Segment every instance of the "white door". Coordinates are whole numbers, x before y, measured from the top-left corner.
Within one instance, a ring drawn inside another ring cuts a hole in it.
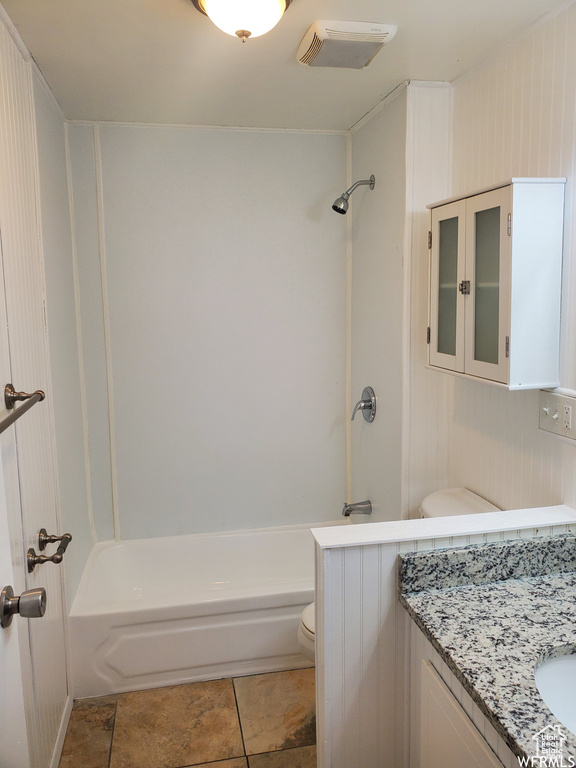
[[[29,757],[7,762],[11,745],[0,741],[0,766],[6,768],[50,768],[67,701],[62,573],[62,566],[46,563],[27,574],[25,551],[30,547],[38,548],[38,532],[44,526],[51,535],[59,532],[51,399],[45,320],[44,283],[38,204],[38,176],[30,63],[24,60],[4,26],[0,23],[0,92],[3,98],[0,113],[0,228],[2,257],[0,264],[0,419],[7,414],[3,400],[4,385],[11,382],[18,391],[44,390],[47,396],[0,436],[1,459],[5,493],[0,495],[0,536],[4,524],[8,529],[11,566],[4,560],[2,572],[7,581],[18,595],[26,588],[41,586],[47,590],[47,610],[44,618],[26,619],[17,616],[9,629],[0,629],[0,647],[7,646],[12,657],[19,653],[18,674],[10,672],[14,685],[6,692],[0,719],[18,715],[21,733],[22,708],[17,701],[24,702]],[[6,552],[6,540],[0,551]]]
[[[30,764],[27,734],[23,679],[21,660],[19,631],[21,628],[16,621],[8,629],[0,631],[0,705],[0,764],[5,768],[20,768]],[[5,497],[2,467],[0,462],[0,590],[6,586],[15,584],[14,572],[12,566],[11,539],[9,531],[7,506]],[[29,662],[25,674],[31,673]],[[30,660],[29,655],[24,653],[24,659]]]
[[[2,310],[0,314],[2,355],[0,361],[0,419],[9,413],[4,404],[3,391],[5,383],[13,382],[16,389],[30,391],[41,389],[47,392],[46,400],[35,405],[0,437],[4,486],[0,503],[5,502],[4,508],[9,535],[11,570],[5,562],[5,578],[9,579],[0,589],[9,584],[17,595],[24,590],[41,586],[47,590],[47,607],[45,616],[34,620],[15,617],[11,627],[1,630],[4,644],[17,635],[19,641],[9,650],[20,655],[22,697],[25,704],[29,752],[29,762],[16,762],[14,767],[48,768],[52,763],[53,754],[67,701],[62,567],[52,563],[40,564],[29,574],[26,562],[26,552],[31,546],[39,553],[38,532],[44,526],[50,534],[59,531],[49,392],[49,384],[47,379],[43,301],[39,301],[33,276],[23,273],[22,264],[11,268],[3,257],[0,284]],[[5,766],[4,746],[0,746],[0,765]],[[57,546],[52,544],[44,554],[52,554]],[[12,328],[19,344],[12,340]],[[10,296],[11,287],[18,297]],[[14,281],[21,283],[15,291]],[[0,232],[0,258],[2,253]]]

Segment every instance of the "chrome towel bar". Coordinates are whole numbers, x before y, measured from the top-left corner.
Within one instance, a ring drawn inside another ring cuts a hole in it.
[[[38,390],[32,394],[28,394],[23,392],[16,392],[10,383],[5,386],[4,395],[5,406],[8,410],[12,410],[16,402],[21,401],[25,401],[23,405],[13,411],[0,421],[0,434],[9,427],[37,402],[45,399],[45,394],[42,390]]]

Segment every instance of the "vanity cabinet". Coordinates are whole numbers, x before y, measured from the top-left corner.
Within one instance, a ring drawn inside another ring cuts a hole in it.
[[[502,764],[479,733],[473,724],[429,661],[423,659],[422,664],[421,692],[420,751],[420,768],[496,768],[504,768]]]
[[[407,676],[409,696],[408,713],[409,768],[518,768],[518,759],[492,724],[469,695],[413,620],[406,615],[406,636],[409,646],[409,671]]]
[[[516,179],[467,196],[431,204],[430,249],[430,309],[428,334],[430,366],[457,374],[503,385],[511,389],[558,387],[563,220],[565,179]]]

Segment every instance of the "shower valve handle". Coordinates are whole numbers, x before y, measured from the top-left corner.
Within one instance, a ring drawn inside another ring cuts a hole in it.
[[[374,420],[376,411],[376,397],[374,391],[371,387],[366,387],[362,393],[362,399],[355,404],[351,419],[352,421],[358,411],[362,411],[364,418],[367,422],[371,422]]]
[[[353,411],[351,419],[353,421],[357,412],[360,410],[365,410],[363,409],[371,408],[371,403],[368,401],[361,400],[356,403],[356,404]]]

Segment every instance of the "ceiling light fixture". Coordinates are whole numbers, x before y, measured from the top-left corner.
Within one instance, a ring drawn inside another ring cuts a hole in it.
[[[192,0],[193,4],[199,11],[208,16],[215,25],[227,34],[238,37],[244,42],[250,37],[256,37],[264,34],[271,30],[279,21],[292,0]]]

